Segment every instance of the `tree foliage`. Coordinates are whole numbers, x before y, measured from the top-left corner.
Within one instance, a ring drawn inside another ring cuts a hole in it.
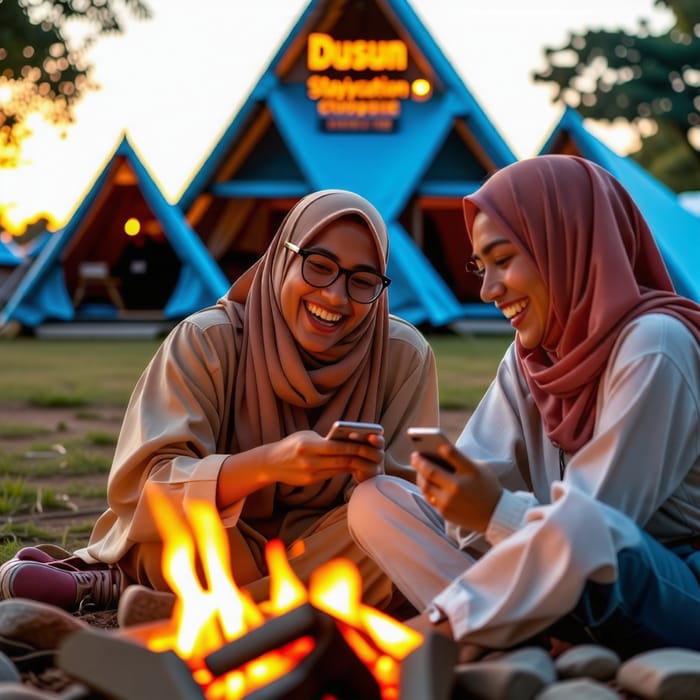
[[[123,32],[125,16],[132,15],[139,19],[149,19],[152,12],[142,0],[0,0],[0,167],[15,165],[18,161],[22,140],[31,133],[27,120],[30,115],[39,114],[51,124],[66,125],[73,121],[73,107],[87,92],[97,87],[91,78],[92,66],[87,56],[87,49],[100,34]],[[80,41],[71,40],[68,30],[69,22],[71,27],[79,25],[84,36]]]
[[[535,80],[555,83],[559,87],[553,101],[562,100],[576,109],[583,117],[610,122],[622,119],[637,128],[643,146],[631,156],[675,191],[700,189],[700,0],[655,0],[655,4],[669,8],[675,16],[675,25],[666,33],[651,35],[646,21],[641,21],[636,35],[621,31],[589,30],[581,34],[571,33],[565,47],[544,49],[548,68],[533,75]]]

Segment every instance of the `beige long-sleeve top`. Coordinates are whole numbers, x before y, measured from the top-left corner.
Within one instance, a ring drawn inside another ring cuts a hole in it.
[[[87,560],[115,564],[135,544],[160,540],[156,523],[144,493],[146,481],[158,482],[177,509],[183,513],[194,499],[216,503],[217,480],[230,443],[232,427],[236,418],[232,413],[236,358],[233,351],[235,330],[226,314],[219,308],[213,307],[197,313],[180,323],[168,336],[138,381],[126,411],[108,481],[108,508],[95,525],[88,546],[76,553]],[[392,316],[389,322],[389,345],[384,393],[376,420],[384,426],[386,460],[407,466],[412,448],[405,434],[406,427],[417,424],[438,425],[439,414],[435,360],[428,342],[411,324]],[[323,492],[313,502],[315,509],[332,508],[343,502],[351,482],[349,474],[340,484],[337,477],[328,481],[327,498]],[[244,498],[219,514],[225,528],[235,527],[244,507]]]

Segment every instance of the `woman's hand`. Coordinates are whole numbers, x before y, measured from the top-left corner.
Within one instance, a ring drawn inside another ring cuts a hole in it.
[[[417,452],[411,454],[411,463],[417,473],[416,483],[421,489],[427,501],[447,520],[464,528],[481,532],[485,531],[502,493],[502,487],[494,474],[489,470],[477,465],[453,445],[442,445],[439,449],[439,455],[455,468],[453,474]]]
[[[344,473],[351,473],[358,482],[383,472],[384,454],[384,437],[380,435],[371,435],[368,442],[329,440],[310,430],[294,433],[276,442],[266,444],[229,456],[224,460],[217,484],[217,505],[221,510],[263,487],[276,482],[297,486],[303,486]]]
[[[333,477],[340,473],[350,472],[358,482],[372,477],[383,472],[384,452],[384,436],[371,434],[366,441],[344,440],[334,440],[323,437],[312,430],[295,432],[270,446],[272,453],[267,464],[268,469],[273,470],[275,475],[274,481],[301,486]]]

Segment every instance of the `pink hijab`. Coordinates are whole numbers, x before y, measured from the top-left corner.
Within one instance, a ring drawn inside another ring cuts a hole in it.
[[[330,223],[344,216],[356,215],[366,222],[367,232],[376,245],[381,273],[385,273],[389,245],[385,224],[376,209],[359,195],[344,190],[325,190],[305,196],[288,213],[261,259],[237,280],[221,303],[237,329],[237,365],[234,394],[234,421],[231,451],[242,451],[278,440],[298,430],[312,429],[324,435],[336,419],[380,422],[388,345],[388,301],[385,292],[376,300],[362,323],[336,346],[334,360],[327,364],[317,361],[298,346],[282,314],[280,295],[282,284],[297,256],[283,245],[289,240],[304,248]],[[281,498],[287,503],[323,507],[337,498],[348,478],[338,477],[300,489],[279,485],[276,498]],[[273,506],[274,487],[270,487],[247,497],[246,511],[261,517],[269,515]]]
[[[528,351],[515,340],[519,363],[545,424],[549,438],[568,452],[575,452],[591,438],[595,422],[598,383],[619,333],[631,320],[643,314],[660,311],[683,321],[700,343],[700,306],[676,294],[662,259],[643,216],[624,187],[604,169],[578,156],[548,155],[520,161],[497,172],[476,193],[464,198],[464,212],[469,237],[477,211],[483,211],[510,237],[535,264],[549,292],[549,317],[542,346]]]

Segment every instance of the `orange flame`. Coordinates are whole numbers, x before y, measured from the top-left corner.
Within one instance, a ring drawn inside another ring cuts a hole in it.
[[[262,625],[271,617],[277,616],[308,602],[334,618],[345,640],[378,680],[384,700],[392,700],[398,696],[399,662],[422,643],[421,634],[360,601],[362,589],[360,573],[352,561],[341,559],[333,560],[318,568],[312,575],[308,592],[289,564],[283,543],[279,540],[269,542],[265,552],[270,578],[270,599],[257,606],[248,593],[237,586],[231,572],[230,552],[225,531],[214,506],[199,500],[188,505],[188,524],[158,486],[147,484],[146,493],[163,541],[163,574],[177,598],[170,624],[149,635],[146,644],[153,652],[171,649],[189,665],[197,682],[202,686],[207,700],[237,700],[283,676],[296,666],[314,647],[313,639],[307,636],[267,653],[215,680],[203,663],[207,655]],[[196,553],[200,557],[206,588],[197,572]]]

